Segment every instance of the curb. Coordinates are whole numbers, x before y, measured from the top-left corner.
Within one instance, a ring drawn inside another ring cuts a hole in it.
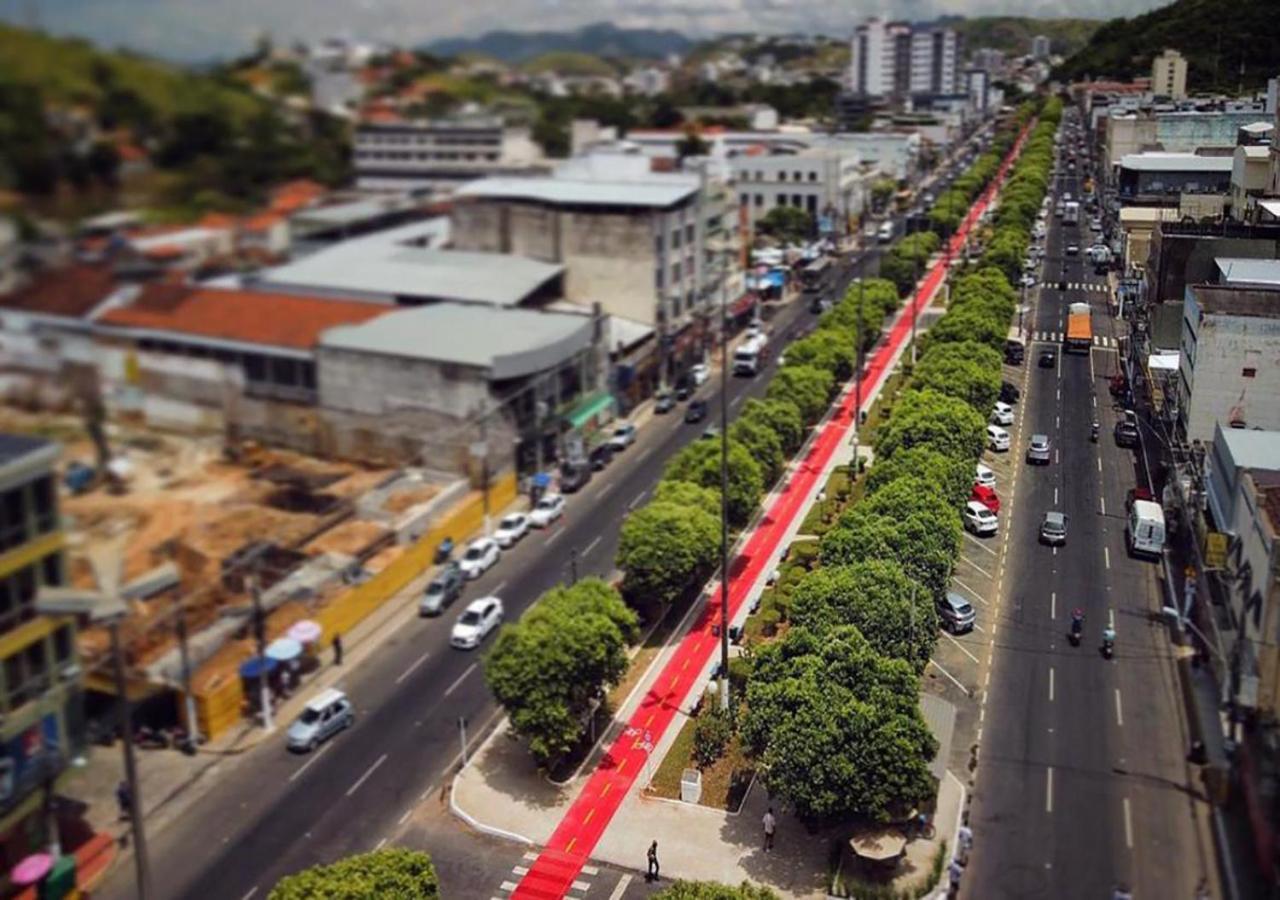
[[[482,833],[502,839],[508,840],[528,846],[537,846],[534,841],[522,835],[492,826],[487,825],[474,818],[459,806],[456,800],[456,777],[450,784],[450,810],[472,828]],[[496,735],[499,729],[495,729],[494,734]]]

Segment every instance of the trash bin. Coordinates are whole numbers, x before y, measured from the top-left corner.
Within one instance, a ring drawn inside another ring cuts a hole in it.
[[[48,874],[41,885],[39,897],[43,900],[62,900],[75,894],[76,890],[76,860],[74,856],[68,855],[62,855],[55,860]]]
[[[696,804],[700,802],[702,786],[701,781],[701,772],[693,768],[683,770],[681,778],[681,801]]]

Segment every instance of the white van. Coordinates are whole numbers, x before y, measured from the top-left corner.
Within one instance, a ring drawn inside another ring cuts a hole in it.
[[[1126,540],[1130,554],[1137,555],[1160,556],[1163,550],[1166,534],[1163,508],[1157,503],[1145,500],[1135,500],[1131,506],[1129,519],[1126,529]]]
[[[878,235],[878,241],[881,243],[887,243],[892,242],[895,236],[895,223],[891,220],[885,222],[880,225]]]

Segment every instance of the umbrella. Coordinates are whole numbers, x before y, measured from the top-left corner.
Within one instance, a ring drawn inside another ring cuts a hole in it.
[[[318,623],[312,620],[300,620],[292,625],[287,632],[287,637],[301,644],[307,644],[315,642],[321,637],[323,629]]]
[[[874,861],[890,860],[901,856],[905,849],[907,839],[896,829],[883,829],[852,838],[848,841],[850,848],[855,855],[861,858]]]
[[[52,856],[46,853],[36,853],[28,856],[21,860],[11,871],[11,879],[14,884],[22,886],[35,884],[41,881],[51,870],[53,862]]]
[[[245,679],[256,679],[267,673],[274,671],[279,665],[279,661],[269,657],[262,657],[254,656],[242,663],[239,670],[241,677]]]
[[[282,662],[288,662],[302,655],[302,643],[292,638],[284,637],[277,639],[268,645],[265,652],[267,657]]]

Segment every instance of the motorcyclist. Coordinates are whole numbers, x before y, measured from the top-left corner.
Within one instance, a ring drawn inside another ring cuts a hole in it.
[[[1091,425],[1091,440],[1096,442],[1098,438],[1099,432],[1099,424],[1095,419]]]
[[[1075,608],[1072,613],[1071,630],[1073,635],[1079,635],[1082,631],[1084,619],[1084,611],[1080,608]]]
[[[1116,635],[1114,628],[1109,625],[1104,628],[1102,638],[1104,648],[1110,648],[1114,646]]]

